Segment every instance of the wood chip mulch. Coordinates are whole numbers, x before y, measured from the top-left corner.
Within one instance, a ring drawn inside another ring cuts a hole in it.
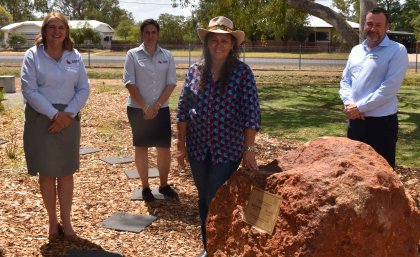
[[[175,136],[172,149],[173,159],[169,180],[179,194],[180,202],[156,201],[151,204],[130,200],[133,190],[141,186],[139,179],[129,180],[123,170],[135,168],[133,163],[110,165],[99,159],[103,157],[134,157],[131,139],[131,132],[126,116],[126,102],[127,92],[117,80],[91,80],[91,95],[88,103],[82,112],[82,148],[98,148],[100,152],[81,156],[81,168],[75,175],[75,188],[73,206],[73,224],[78,234],[83,240],[77,243],[62,241],[48,242],[47,235],[48,228],[47,215],[40,195],[37,177],[27,176],[22,146],[23,110],[13,110],[18,117],[7,113],[0,115],[0,138],[10,141],[0,147],[0,257],[63,256],[71,249],[84,250],[100,249],[111,252],[118,252],[128,257],[155,256],[195,256],[202,249],[197,202],[197,193],[189,170],[182,170],[177,165],[174,154]],[[140,233],[123,232],[97,227],[98,224],[116,212],[124,212],[132,214],[150,214],[159,218]],[[265,164],[279,155],[299,145],[261,133],[257,135],[258,164]],[[420,192],[419,184],[420,168],[399,167],[398,171],[404,184],[415,200],[419,208]],[[17,144],[17,155],[14,160],[7,157],[6,148],[11,146],[11,141]],[[150,166],[156,166],[156,153],[153,149],[149,155]],[[159,178],[149,179],[152,188],[159,185]],[[176,133],[174,112],[172,112],[173,135]]]

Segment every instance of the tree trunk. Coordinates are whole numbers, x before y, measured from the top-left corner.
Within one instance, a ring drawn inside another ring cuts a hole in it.
[[[310,0],[284,0],[286,4],[293,8],[303,11],[309,14],[320,18],[333,26],[337,31],[346,41],[350,46],[356,46],[359,42],[359,37],[353,29],[347,22],[343,16],[334,11],[330,8],[314,2]],[[375,1],[373,0],[365,0],[368,1]],[[360,2],[364,2],[363,0]]]
[[[377,0],[361,0],[360,3],[360,9],[359,28],[359,42],[362,42],[364,39],[364,35],[363,31],[367,12],[371,10],[375,7],[377,6]]]

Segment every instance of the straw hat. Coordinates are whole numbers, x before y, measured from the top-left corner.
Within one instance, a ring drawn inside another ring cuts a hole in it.
[[[233,22],[229,19],[223,16],[219,16],[210,20],[209,24],[208,29],[200,28],[197,29],[197,33],[202,43],[205,39],[207,34],[211,32],[214,33],[228,33],[235,37],[237,40],[237,44],[239,45],[244,42],[245,38],[245,34],[243,31],[239,30],[233,31]]]

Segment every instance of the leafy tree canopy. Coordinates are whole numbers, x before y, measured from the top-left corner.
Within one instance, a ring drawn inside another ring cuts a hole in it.
[[[11,23],[12,21],[12,16],[4,7],[0,5],[0,27],[3,26],[5,26]]]

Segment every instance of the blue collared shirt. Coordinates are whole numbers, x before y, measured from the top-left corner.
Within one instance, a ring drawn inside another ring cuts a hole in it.
[[[90,92],[89,86],[89,82],[80,53],[75,49],[72,51],[65,50],[60,60],[56,61],[45,52],[43,43],[42,45],[32,47],[26,51],[21,70],[21,76],[22,92],[24,97],[28,104],[38,112],[52,119],[58,110],[54,108],[52,104],[62,104],[67,105],[64,111],[73,113],[73,117],[77,114],[86,103]]]
[[[125,61],[123,80],[124,87],[128,84],[136,85],[142,97],[146,104],[151,105],[157,101],[167,85],[176,85],[176,68],[174,59],[170,51],[162,48],[158,45],[153,56],[150,56],[144,47],[144,43],[139,46],[128,51]],[[128,106],[136,108],[141,108],[129,95],[128,100]],[[168,100],[164,103],[162,103],[162,107],[168,107]]]
[[[368,47],[368,40],[354,47],[351,52],[346,66],[343,72],[339,90],[340,96],[344,104],[356,103],[358,109],[367,117],[379,117],[391,115],[396,113],[398,104],[397,93],[403,81],[408,65],[408,57],[406,49],[403,45],[391,40],[386,35],[381,43],[371,51]]]

